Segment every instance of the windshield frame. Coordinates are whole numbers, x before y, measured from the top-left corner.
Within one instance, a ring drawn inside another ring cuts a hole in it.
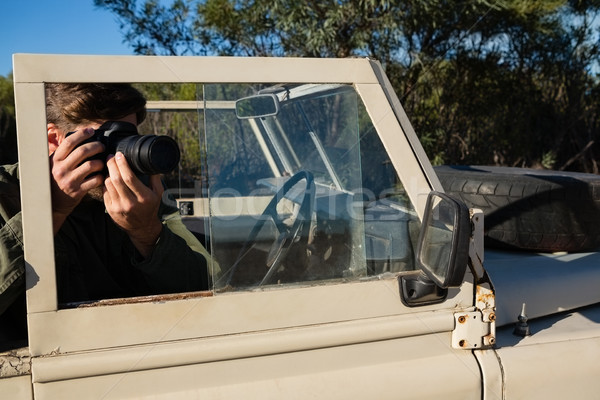
[[[57,348],[66,353],[84,350],[156,342],[155,331],[169,332],[168,340],[241,332],[245,329],[258,330],[278,329],[298,325],[299,318],[307,324],[356,319],[371,316],[374,307],[357,298],[357,293],[369,293],[369,302],[377,303],[377,316],[385,316],[404,312],[402,307],[390,301],[383,293],[397,294],[395,279],[375,282],[359,289],[360,282],[342,285],[310,288],[312,290],[265,291],[256,296],[241,294],[221,296],[200,300],[205,306],[190,311],[187,318],[197,318],[214,323],[177,325],[173,318],[191,304],[185,300],[152,301],[148,304],[119,304],[115,306],[84,309],[59,309],[57,302],[46,124],[44,84],[48,82],[207,83],[268,83],[277,82],[343,84],[352,85],[360,96],[391,159],[391,163],[403,182],[421,220],[427,195],[433,189],[442,189],[414,133],[378,62],[366,59],[332,59],[201,57],[38,55],[18,54],[13,57],[19,155],[25,262],[27,271],[27,303],[30,326],[30,349],[33,356],[49,354]],[[249,321],[243,317],[262,304],[272,304],[277,311],[277,319]],[[232,310],[240,303],[239,298],[247,299],[239,310],[239,318],[229,318],[227,329],[219,326],[218,310]],[[305,295],[308,303],[315,305],[290,315],[286,314],[285,304]],[[77,327],[83,313],[90,315],[89,335],[81,335]],[[130,312],[145,312],[153,316],[148,323],[129,321]],[[343,303],[349,308],[341,310],[332,305]],[[467,297],[452,301],[470,304]]]

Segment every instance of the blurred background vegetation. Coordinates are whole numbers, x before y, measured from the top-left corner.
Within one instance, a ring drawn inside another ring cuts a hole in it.
[[[371,57],[382,63],[426,151],[434,164],[477,164],[528,167],[600,173],[600,0],[305,0],[93,0],[96,7],[109,10],[119,21],[125,42],[131,46],[136,55],[233,55],[242,56]],[[0,77],[0,156],[4,162],[10,159],[14,145],[14,109],[12,95],[12,77]]]

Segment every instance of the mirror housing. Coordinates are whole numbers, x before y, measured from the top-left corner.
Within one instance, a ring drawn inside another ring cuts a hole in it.
[[[400,289],[403,302],[409,306],[430,304],[441,301],[445,298],[448,288],[460,286],[464,278],[469,256],[469,245],[471,233],[471,222],[468,208],[465,204],[442,193],[433,191],[429,194],[417,247],[416,264],[422,271],[419,276],[400,276]]]
[[[277,115],[279,111],[279,101],[276,95],[272,94],[260,94],[239,99],[235,102],[236,115],[238,119],[244,119],[259,118]]]

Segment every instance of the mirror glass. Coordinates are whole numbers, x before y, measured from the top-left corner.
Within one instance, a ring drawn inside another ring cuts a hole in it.
[[[237,118],[241,119],[258,118],[276,115],[279,110],[279,104],[276,96],[272,94],[262,94],[243,98],[236,101],[236,112]]]
[[[442,287],[446,286],[449,277],[451,264],[451,258],[453,246],[454,230],[457,225],[457,219],[458,207],[449,199],[439,193],[429,195],[427,208],[428,212],[425,217],[423,234],[418,255],[420,264],[423,269],[435,283]]]

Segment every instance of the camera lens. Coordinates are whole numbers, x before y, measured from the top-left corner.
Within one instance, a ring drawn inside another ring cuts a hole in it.
[[[122,138],[116,146],[116,151],[121,151],[134,172],[140,174],[152,175],[172,172],[177,166],[180,159],[180,152],[177,143],[171,138],[167,136],[145,135],[135,135]]]

